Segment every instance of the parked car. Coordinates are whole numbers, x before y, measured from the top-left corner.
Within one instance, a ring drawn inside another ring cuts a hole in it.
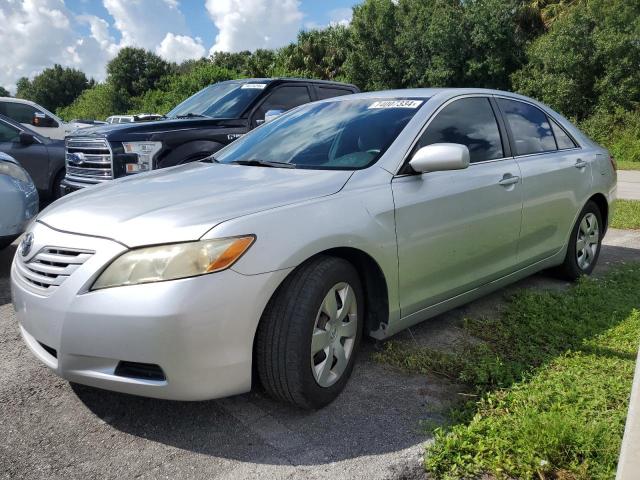
[[[27,100],[10,97],[0,97],[0,114],[10,118],[19,123],[32,129],[43,137],[47,137],[53,139],[64,139],[65,136],[75,131],[88,125],[80,123],[66,122],[40,105],[31,101]]]
[[[246,79],[217,83],[202,90],[175,107],[164,120],[140,123],[135,122],[124,125],[113,125],[83,130],[67,139],[67,176],[63,184],[65,193],[112,179],[198,160],[208,156],[265,121],[266,113],[271,112],[271,118],[284,111],[310,101],[354,93],[358,91],[355,86],[334,82],[282,78],[276,79]]]
[[[137,122],[159,120],[165,117],[162,115],[158,114],[140,113],[142,114],[130,115],[117,115],[111,116],[107,118],[105,123],[110,124],[130,123]]]
[[[193,400],[221,397],[249,391],[254,371],[272,397],[303,407],[319,408],[336,398],[350,376],[362,334],[383,340],[408,327],[541,270],[553,267],[570,280],[593,271],[611,217],[617,176],[610,155],[559,114],[527,97],[497,91],[474,89],[417,89],[360,94],[304,105],[251,132],[204,161],[116,181],[66,197],[42,212],[30,229],[32,248],[15,256],[10,274],[15,308],[25,342],[42,362],[70,381],[127,393],[170,399]],[[55,259],[56,269],[41,266],[41,259]]]
[[[106,120],[106,124],[114,124],[127,123],[131,123],[135,122],[135,119],[133,115],[116,115],[112,116],[108,116]]]
[[[41,135],[30,129],[0,114],[0,152],[5,152],[17,160],[23,168],[27,170],[34,182],[39,192],[40,197],[45,200],[54,200],[60,196],[61,184],[65,174],[65,149],[64,142],[60,140],[53,140]]]
[[[87,127],[101,125],[106,125],[107,123],[108,122],[98,120],[88,119],[74,119],[70,121],[70,123],[78,125],[82,127],[82,128]]]
[[[35,217],[38,212],[39,201],[37,191],[27,172],[19,165],[17,161],[7,154],[0,152],[0,205],[3,205],[0,209],[0,250],[5,248],[13,242],[24,230],[28,222]]]

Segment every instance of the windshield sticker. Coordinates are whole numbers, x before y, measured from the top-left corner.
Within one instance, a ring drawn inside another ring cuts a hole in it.
[[[418,108],[424,102],[421,100],[388,100],[386,101],[377,101],[371,104],[368,108],[371,109],[399,108],[403,108],[414,109]]]
[[[261,90],[265,88],[266,88],[267,84],[263,83],[246,83],[241,86],[241,89],[257,89]]]

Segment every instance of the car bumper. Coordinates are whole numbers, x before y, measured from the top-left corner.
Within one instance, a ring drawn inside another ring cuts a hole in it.
[[[98,272],[126,248],[110,240],[64,234],[37,223],[32,230],[35,246],[25,259],[15,256],[11,271],[12,298],[23,339],[34,355],[62,377],[74,382],[125,393],[174,400],[202,400],[222,397],[250,391],[253,341],[259,319],[272,293],[286,276],[288,271],[246,276],[231,270],[193,278],[149,284],[88,291]],[[52,244],[70,248],[88,249],[96,252],[51,292],[42,292],[28,281],[21,272],[25,262],[43,246]],[[149,378],[118,369],[122,362],[159,366],[165,378]]]

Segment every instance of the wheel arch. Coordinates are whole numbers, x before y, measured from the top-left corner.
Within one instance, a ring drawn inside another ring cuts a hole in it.
[[[607,200],[605,196],[601,193],[596,193],[589,198],[587,202],[592,200],[597,206],[600,211],[604,225],[603,233],[605,233],[608,228],[609,224],[609,205]]]

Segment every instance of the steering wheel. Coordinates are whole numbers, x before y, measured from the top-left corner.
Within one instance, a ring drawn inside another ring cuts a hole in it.
[[[380,153],[380,149],[369,149],[371,150],[367,150],[366,153],[369,153],[375,155]]]

